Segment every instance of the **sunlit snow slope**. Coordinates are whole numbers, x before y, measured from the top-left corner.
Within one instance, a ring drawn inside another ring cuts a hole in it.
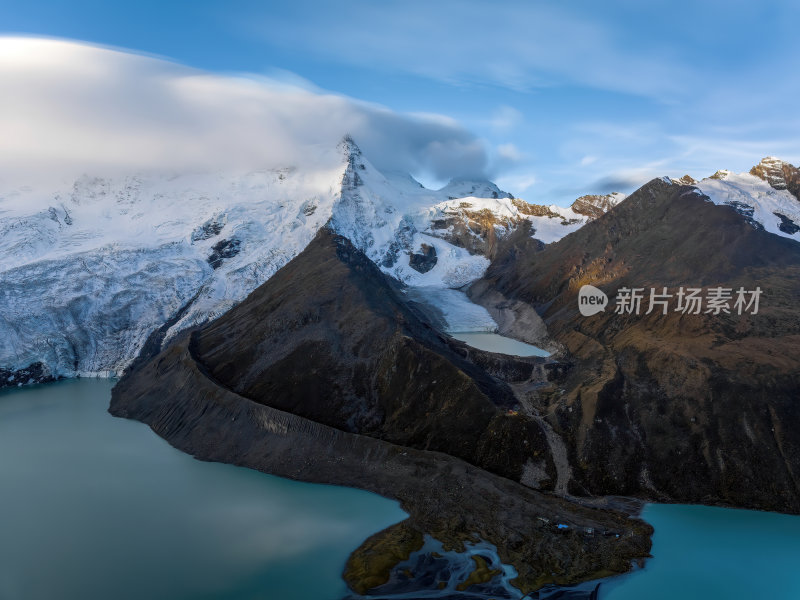
[[[735,174],[728,171],[719,171],[715,176],[704,179],[695,185],[698,190],[716,204],[731,206],[757,226],[773,234],[800,241],[800,200],[787,189],[784,182],[759,177],[753,174],[760,166],[781,161],[768,156],[750,173]]]

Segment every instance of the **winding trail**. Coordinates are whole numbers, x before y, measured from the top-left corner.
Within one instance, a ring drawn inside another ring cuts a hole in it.
[[[525,388],[525,384],[511,384],[511,388],[525,414],[537,422],[545,434],[549,446],[556,470],[557,476],[554,493],[565,498],[569,497],[568,486],[572,476],[571,467],[569,463],[567,449],[563,440],[533,406],[529,400]]]

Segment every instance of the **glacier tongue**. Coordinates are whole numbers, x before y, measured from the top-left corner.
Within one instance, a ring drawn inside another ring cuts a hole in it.
[[[125,366],[144,343],[149,333],[159,327],[193,296],[209,275],[209,265],[184,245],[176,244],[162,248],[133,250],[113,250],[83,253],[62,259],[41,261],[0,274],[2,301],[0,305],[0,354],[5,368],[18,369],[37,362],[42,362],[53,376],[69,376],[81,374],[111,374]]]

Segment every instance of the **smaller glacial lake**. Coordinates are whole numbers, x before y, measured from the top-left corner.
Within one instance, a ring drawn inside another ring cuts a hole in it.
[[[548,352],[537,347],[517,340],[494,333],[484,332],[454,332],[450,334],[452,337],[480,350],[509,355],[513,355],[522,357],[537,356],[545,357],[550,355]]]
[[[423,307],[428,316],[435,325],[452,337],[480,350],[523,357],[536,356],[549,356],[548,352],[537,347],[496,333],[497,324],[485,308],[472,302],[464,292],[456,289],[432,287],[410,287],[405,290],[406,296]]]

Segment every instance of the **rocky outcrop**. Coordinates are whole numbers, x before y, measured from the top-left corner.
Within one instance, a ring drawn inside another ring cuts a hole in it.
[[[511,202],[519,211],[523,215],[563,219],[562,215],[548,206],[533,204],[527,202],[521,199],[515,199]]]
[[[235,257],[240,251],[241,242],[237,239],[225,239],[218,242],[212,246],[210,255],[208,256],[207,261],[212,268],[213,269],[217,269],[222,265],[224,260]]]
[[[529,380],[545,359],[514,359],[507,366],[501,357],[471,349],[436,332],[402,301],[395,284],[347,240],[324,229],[300,255],[244,301],[215,322],[182,335],[159,354],[138,363],[114,388],[111,413],[145,422],[172,444],[202,459],[229,462],[296,479],[359,487],[399,500],[410,516],[400,536],[393,528],[370,539],[347,578],[356,591],[380,584],[386,568],[427,533],[453,549],[480,538],[496,546],[502,559],[519,569],[518,587],[527,591],[549,583],[568,583],[629,570],[631,559],[648,554],[650,527],[619,512],[586,508],[536,491],[530,485],[551,490],[557,478],[545,431],[537,421],[518,411],[516,394],[501,378]],[[537,478],[531,477],[531,465],[537,465]]]
[[[575,200],[571,206],[572,210],[576,213],[584,215],[594,219],[598,218],[615,206],[624,199],[624,195],[615,193],[614,194],[598,195],[588,195],[582,196]]]
[[[759,164],[750,169],[750,174],[760,178],[768,183],[776,190],[787,190],[800,201],[800,169],[787,162],[774,157],[764,157]]]
[[[683,185],[692,186],[698,183],[696,179],[687,174],[686,174],[681,177],[673,180],[676,184]]]
[[[472,254],[495,258],[499,242],[518,229],[524,228],[534,234],[533,230],[543,226],[547,229],[546,242],[561,238],[590,220],[597,218],[624,199],[624,195],[615,193],[606,195],[589,195],[579,198],[568,208],[532,204],[517,198],[510,198],[507,202],[488,205],[478,200],[467,198],[438,205],[440,214],[432,220],[428,233],[465,249]]]
[[[421,273],[425,273],[431,270],[437,263],[436,247],[422,243],[419,253],[412,253],[409,257],[409,263],[410,267]]]
[[[490,257],[494,255],[499,239],[509,232],[514,230],[525,218],[520,215],[507,216],[498,214],[486,208],[480,209],[473,206],[473,202],[469,200],[462,200],[455,206],[449,206],[444,210],[442,215],[432,221],[430,228],[431,234],[454,245],[465,249],[472,254]],[[517,208],[521,206],[528,207],[532,206],[523,201],[515,199],[513,203]]]
[[[754,227],[731,207],[709,203],[693,188],[655,179],[608,213],[573,234],[542,249],[521,231],[503,242],[481,285],[537,309],[552,337],[566,349],[565,359],[574,362],[573,369],[554,373],[550,386],[530,391],[528,399],[568,444],[573,477],[569,490],[575,494],[628,494],[657,500],[710,503],[800,513],[800,345],[800,244]],[[675,295],[681,286],[702,288],[704,296],[710,288],[763,290],[758,314],[684,314],[675,310],[676,297],[666,315],[659,306],[648,315],[646,298],[639,315],[614,313],[615,295],[620,288],[641,288]],[[578,313],[577,293],[583,284],[595,285],[610,297],[610,307],[590,318]]]
[[[800,231],[800,226],[787,216],[782,214],[778,212],[773,212],[774,216],[778,217],[779,221],[778,227],[780,231],[792,235]]]
[[[16,387],[38,383],[49,383],[57,380],[59,377],[52,374],[45,365],[40,362],[36,362],[25,368],[15,370],[0,368],[0,389],[7,387]]]

